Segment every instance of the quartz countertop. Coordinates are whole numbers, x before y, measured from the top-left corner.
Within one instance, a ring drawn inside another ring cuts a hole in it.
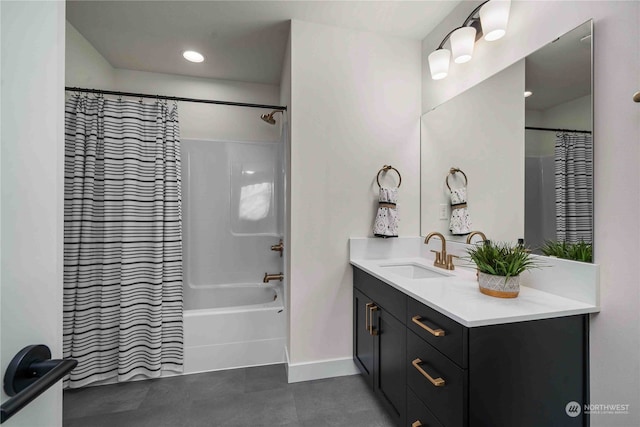
[[[522,286],[518,297],[511,299],[494,298],[479,292],[475,269],[460,268],[450,271],[434,267],[432,259],[413,257],[415,258],[350,259],[352,265],[359,268],[418,301],[434,309],[467,327],[474,327],[592,313],[599,311],[599,306],[526,286]],[[386,265],[413,264],[447,275],[433,278],[412,279],[393,273]]]

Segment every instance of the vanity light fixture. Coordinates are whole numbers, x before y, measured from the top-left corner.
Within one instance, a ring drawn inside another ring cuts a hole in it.
[[[533,93],[532,91],[525,90],[524,93],[524,97],[526,98],[534,94]]]
[[[187,60],[191,62],[198,63],[200,63],[204,61],[204,56],[200,53],[195,51],[189,50],[182,52],[183,57]]]
[[[508,21],[511,0],[487,0],[474,9],[461,26],[449,32],[444,38],[436,50],[428,56],[428,60],[432,79],[437,80],[445,78],[448,74],[450,57],[453,57],[454,63],[464,63],[471,60],[475,43],[481,37],[488,41],[498,40],[505,34]],[[444,48],[446,40],[450,41],[451,50]]]

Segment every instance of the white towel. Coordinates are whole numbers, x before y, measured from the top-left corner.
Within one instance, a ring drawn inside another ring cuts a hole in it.
[[[374,223],[373,232],[376,237],[381,237],[385,238],[390,237],[398,237],[398,221],[399,221],[396,203],[397,203],[397,198],[398,188],[396,187],[390,188],[380,187],[379,196],[379,206],[377,212],[376,218]]]
[[[466,186],[461,188],[451,189],[451,202],[452,210],[449,228],[453,235],[465,235],[471,233],[471,222],[467,207],[467,191]]]

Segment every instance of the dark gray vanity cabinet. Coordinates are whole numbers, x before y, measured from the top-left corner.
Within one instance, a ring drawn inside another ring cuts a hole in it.
[[[355,270],[357,277],[354,282],[360,284],[354,290],[354,361],[394,421],[398,427],[405,426],[406,396],[406,326],[403,321],[406,311],[406,296],[398,291],[359,270]]]
[[[588,315],[578,315],[468,328],[359,269],[354,267],[354,360],[399,426],[460,427],[568,427],[589,425],[588,415],[569,416],[565,409],[570,402],[588,403]]]

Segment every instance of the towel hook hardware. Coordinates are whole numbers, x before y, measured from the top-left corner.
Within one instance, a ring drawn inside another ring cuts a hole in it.
[[[399,188],[402,180],[400,172],[395,168],[390,165],[384,165],[379,171],[376,178],[378,186],[381,187],[379,179],[382,172],[388,172],[389,170],[393,170],[397,173],[399,178],[398,187]]]
[[[465,186],[467,186],[468,180],[466,174],[459,168],[451,167],[449,173],[446,178],[445,181],[447,187],[451,192],[451,188],[448,182],[448,180],[449,176],[459,172],[460,173],[464,176],[465,182]]]

